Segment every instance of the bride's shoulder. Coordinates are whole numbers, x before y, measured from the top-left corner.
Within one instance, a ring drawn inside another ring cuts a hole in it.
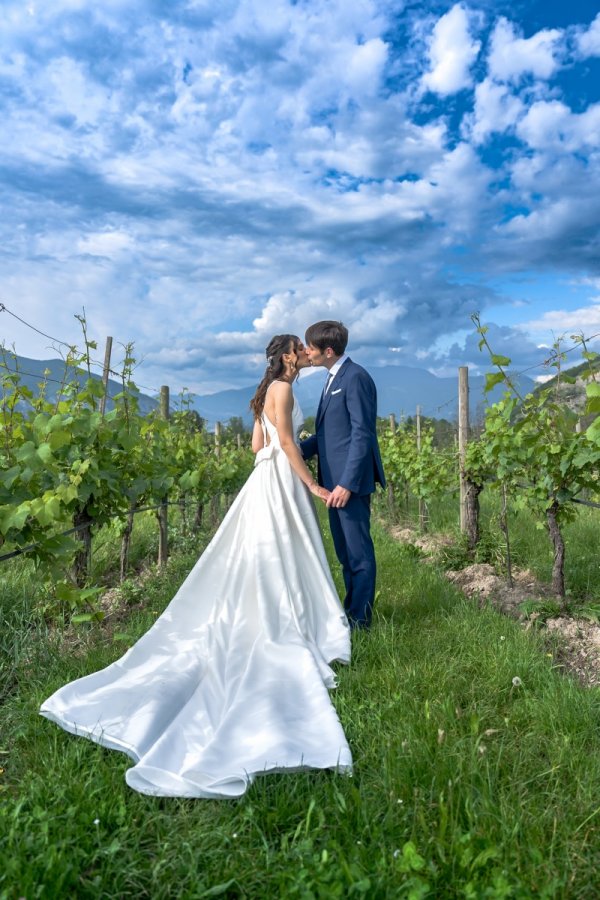
[[[265,408],[268,415],[270,410],[272,415],[276,415],[284,410],[293,408],[293,394],[291,386],[288,382],[275,380],[269,385],[265,399]]]
[[[276,379],[269,386],[268,391],[272,392],[281,396],[288,396],[293,394],[291,384],[288,382]]]

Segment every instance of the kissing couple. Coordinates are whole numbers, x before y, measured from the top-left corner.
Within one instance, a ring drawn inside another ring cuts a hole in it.
[[[375,594],[375,556],[370,533],[370,497],[377,483],[385,484],[376,433],[376,388],[370,375],[345,354],[349,333],[341,322],[321,321],[307,328],[304,345],[297,335],[274,335],[266,349],[267,367],[250,405],[255,418],[251,444],[256,455],[254,469],[229,509],[215,535],[161,616],[125,655],[107,667],[62,686],[42,704],[40,713],[66,730],[127,754],[135,761],[124,777],[131,788],[148,795],[224,799],[242,796],[258,774],[313,768],[352,772],[352,754],[328,692],[337,685],[331,662],[350,663],[350,629],[370,627]],[[300,368],[323,365],[329,372],[315,419],[315,434],[299,442],[303,416],[291,388]],[[344,575],[345,597],[341,604],[329,567],[311,494],[327,505],[334,547]],[[318,456],[317,482],[304,461]]]

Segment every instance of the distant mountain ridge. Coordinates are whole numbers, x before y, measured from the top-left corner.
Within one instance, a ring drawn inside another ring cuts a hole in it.
[[[65,371],[65,362],[61,359],[37,360],[16,355],[16,360],[13,354],[7,354],[6,361],[10,371],[18,371],[21,383],[28,388],[35,394],[39,391],[39,385],[46,380],[46,395],[50,401],[55,401],[61,385],[64,381]],[[145,415],[157,407],[157,401],[145,394],[138,394],[140,412]],[[122,390],[122,384],[116,380],[108,378],[108,408],[110,408],[110,398]],[[80,368],[81,382],[85,381],[88,376],[88,372]],[[94,380],[101,381],[101,376],[92,372],[91,376]],[[5,370],[0,369],[0,375]]]
[[[369,368],[377,388],[378,396],[378,416],[386,417],[393,413],[398,420],[403,416],[414,415],[419,404],[423,416],[453,420],[458,414],[458,376],[441,378],[424,369],[402,366],[387,366]],[[210,429],[217,420],[225,424],[232,416],[241,417],[248,426],[253,420],[248,406],[257,386],[253,385],[243,388],[226,390],[207,395],[195,395],[193,403],[194,407],[207,422]],[[315,415],[326,376],[326,369],[303,373],[293,387],[305,417]],[[498,401],[505,392],[501,384],[493,389],[487,397],[484,392],[485,377],[471,375],[469,381],[469,397],[470,415],[473,420],[482,416],[484,406]],[[525,376],[519,376],[516,380],[522,391],[529,394],[535,387],[535,381]]]
[[[441,378],[424,369],[399,365],[369,368],[378,391],[378,416],[386,417],[393,413],[398,418],[415,414],[417,405],[421,407],[422,416],[452,420],[456,418],[458,409],[458,376]],[[211,431],[217,421],[224,424],[234,417],[240,417],[248,427],[252,424],[252,417],[249,406],[258,382],[258,378],[256,383],[239,389],[229,389],[205,395],[192,395],[192,406],[207,423]],[[16,356],[23,383],[35,392],[44,377],[44,371],[49,369],[48,396],[53,399],[64,376],[64,363],[61,359],[37,360]],[[303,371],[294,388],[305,417],[315,416],[326,375],[326,369]],[[495,387],[487,397],[484,393],[485,377],[471,375],[469,379],[470,415],[473,420],[482,416],[485,405],[496,402],[504,393],[502,385]],[[139,393],[140,411],[145,414],[156,408],[158,401],[143,393]],[[537,383],[525,376],[518,376],[517,381],[523,394],[535,389]],[[121,391],[121,383],[109,378],[109,397]],[[100,376],[93,373],[92,378],[100,380]]]
[[[580,418],[581,425],[584,429],[594,420],[596,414],[585,414],[587,402],[586,388],[592,378],[600,380],[600,358],[590,362],[586,361],[570,368],[562,370],[543,383],[536,386],[534,393],[538,394],[544,391],[550,391],[550,397],[569,409]]]

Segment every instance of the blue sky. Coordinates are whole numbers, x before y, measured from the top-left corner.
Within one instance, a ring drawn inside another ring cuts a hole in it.
[[[600,13],[590,0],[547,2],[404,3],[395,0],[203,0],[3,0],[0,10],[0,204],[0,301],[39,329],[69,342],[81,342],[76,316],[85,307],[92,338],[134,342],[140,383],[203,393],[255,383],[263,368],[263,349],[273,332],[298,332],[319,318],[340,318],[349,326],[352,356],[367,366],[403,364],[451,375],[459,364],[483,367],[469,315],[479,310],[497,352],[507,353],[519,369],[536,365],[557,336],[600,333]],[[56,356],[49,341],[2,312],[0,337],[25,357]]]

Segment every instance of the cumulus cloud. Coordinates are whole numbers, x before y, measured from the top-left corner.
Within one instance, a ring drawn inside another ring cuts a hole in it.
[[[521,37],[515,25],[502,16],[495,27],[491,41],[491,47],[488,59],[488,70],[491,77],[499,81],[517,81],[525,74],[530,74],[539,79],[550,79],[560,66],[559,54],[563,32],[559,29],[542,29],[529,38]]]
[[[506,85],[495,82],[491,78],[486,78],[475,87],[475,110],[465,118],[464,127],[465,133],[469,135],[475,144],[481,144],[493,134],[511,132],[525,110],[525,105],[519,97],[514,95]]]
[[[600,56],[600,13],[598,13],[588,29],[582,30],[577,34],[577,47],[580,54],[583,58]]]
[[[433,29],[428,49],[430,68],[422,77],[422,84],[424,88],[442,96],[453,94],[472,85],[472,76],[470,70],[478,55],[480,47],[480,42],[472,38],[470,30],[470,17],[467,9],[460,3],[455,5],[438,20]]]
[[[558,261],[567,270],[570,266],[580,264],[585,261],[590,271],[598,271],[600,267],[597,257],[598,225],[597,204],[593,196],[580,198],[563,196],[553,200],[547,200],[532,212],[515,214],[506,224],[498,226],[495,230],[497,241],[492,251],[498,260],[503,258],[505,266],[513,270],[522,268],[526,259],[531,266],[550,267]]]
[[[538,150],[565,150],[571,152],[594,149],[600,146],[600,103],[592,104],[583,113],[575,114],[563,103],[557,100],[551,101],[539,101],[532,104],[517,126],[517,133],[532,148]]]
[[[508,326],[499,326],[491,322],[484,322],[488,329],[486,336],[492,351],[496,354],[508,357],[511,361],[511,370],[520,370],[541,365],[545,357],[536,342],[521,329]],[[489,353],[485,348],[479,349],[480,336],[473,327],[466,335],[462,343],[456,342],[450,346],[444,354],[445,363],[455,365],[467,365],[476,371],[484,370],[490,365]]]
[[[518,326],[520,330],[535,334],[546,335],[550,332],[558,337],[564,335],[570,336],[575,333],[582,333],[586,336],[596,335],[600,334],[600,297],[588,305],[569,310],[565,309],[559,309],[549,310],[539,317],[522,323]]]

